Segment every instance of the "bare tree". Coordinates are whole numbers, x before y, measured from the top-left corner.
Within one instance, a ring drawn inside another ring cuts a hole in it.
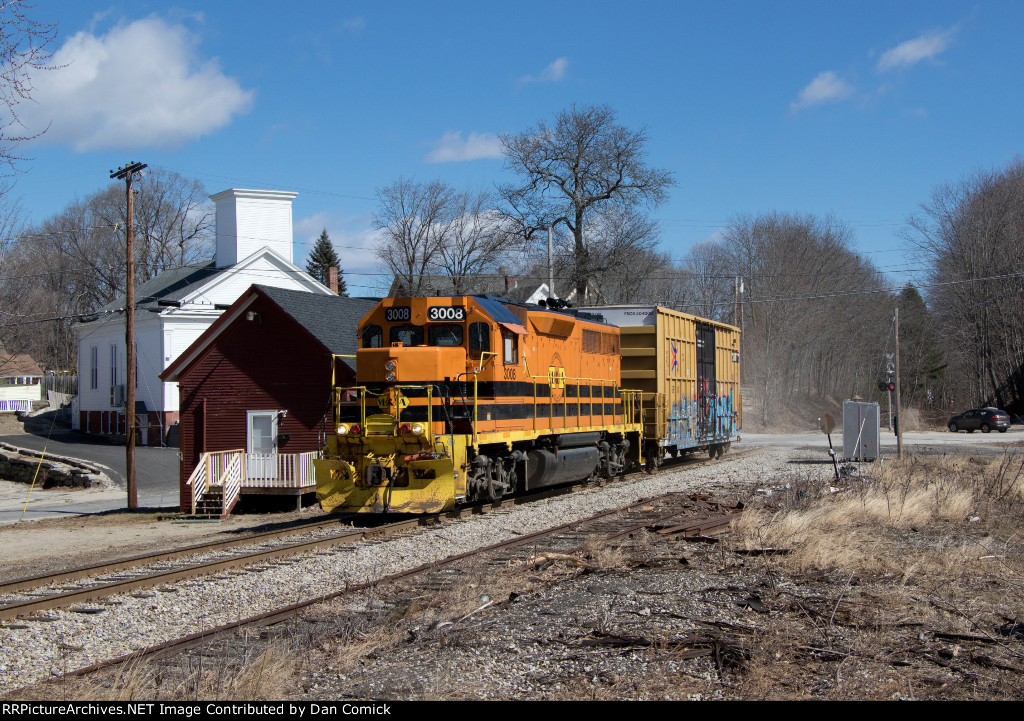
[[[935,190],[929,203],[922,206],[922,212],[909,220],[908,239],[931,260],[929,300],[950,362],[949,377],[961,380],[953,392],[954,401],[965,404],[993,403],[1021,412],[1024,408],[1024,283],[1019,269],[1024,268],[1024,159],[1017,158],[1002,170],[980,171],[958,183],[944,185]]]
[[[504,260],[520,248],[519,239],[505,217],[494,209],[491,196],[485,192],[474,193],[462,191],[452,195],[450,205],[440,222],[448,225],[445,231],[446,240],[438,246],[437,267],[451,279],[454,295],[461,295],[470,291],[470,285],[473,277],[488,273],[495,273]]]
[[[380,205],[373,217],[373,222],[380,235],[376,250],[385,268],[390,271],[410,295],[421,295],[424,276],[432,271],[441,245],[446,239],[445,215],[455,190],[441,181],[422,183],[401,177],[389,185],[376,190]]]
[[[374,216],[374,225],[380,233],[377,250],[385,269],[394,275],[408,294],[415,295],[431,292],[426,284],[432,276],[441,275],[447,278],[455,294],[469,293],[472,278],[480,274],[493,272],[519,244],[506,218],[492,209],[490,194],[460,191],[439,179],[425,183],[400,178],[377,192],[380,205]]]
[[[732,323],[736,321],[733,310],[735,299],[735,276],[731,274],[731,266],[728,252],[722,243],[711,240],[707,240],[692,246],[682,264],[682,271],[685,283],[688,289],[687,298],[681,305],[681,310],[702,317]]]
[[[57,33],[57,25],[39,22],[29,17],[28,12],[33,6],[23,0],[1,0],[0,5],[0,100],[6,107],[10,118],[0,125],[0,163],[7,166],[8,174],[15,172],[19,161],[24,160],[14,150],[18,143],[39,134],[28,131],[24,134],[12,129],[20,125],[16,107],[23,102],[31,100],[33,90],[32,73],[55,69],[48,64],[52,56],[52,45]]]
[[[135,241],[137,282],[144,282],[169,268],[189,264],[208,256],[212,251],[215,216],[214,207],[200,181],[186,178],[172,171],[156,167],[146,170],[137,186],[139,191],[134,204],[133,220]],[[123,188],[113,185],[89,198],[89,212],[97,218],[97,225],[123,229],[126,222],[126,207]]]
[[[518,223],[527,239],[552,226],[563,225],[572,233],[571,285],[581,297],[594,274],[600,272],[603,259],[599,250],[594,247],[590,226],[596,215],[603,213],[609,218],[615,206],[620,213],[632,213],[661,204],[674,180],[669,171],[647,167],[644,150],[648,138],[645,130],[633,131],[616,123],[615,112],[606,105],[579,108],[574,106],[557,114],[553,126],[543,121],[521,133],[501,135],[507,168],[521,177],[521,182],[499,186],[507,215]]]
[[[9,334],[6,342],[19,352],[30,352],[43,367],[64,369],[76,367],[76,346],[70,328],[76,315],[88,314],[125,293],[124,190],[111,186],[84,199],[71,202],[66,208],[33,228],[21,230],[7,249],[2,272],[6,280],[0,284],[0,324],[7,320]],[[200,184],[173,173],[157,170],[146,177],[136,203],[136,284],[147,281],[167,268],[200,260],[212,250],[213,208]]]
[[[875,367],[882,353],[885,318],[891,317],[891,300],[883,281],[872,265],[852,251],[849,229],[835,219],[774,213],[735,219],[726,230],[724,242],[730,257],[728,275],[739,275],[745,280],[744,378],[757,386],[762,400],[761,421],[768,425],[778,410],[798,393],[814,396],[851,397],[856,394],[866,395],[875,387]]]

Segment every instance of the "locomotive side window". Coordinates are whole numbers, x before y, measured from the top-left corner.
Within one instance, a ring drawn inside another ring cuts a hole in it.
[[[517,343],[517,335],[507,330],[503,330],[504,363],[509,364],[514,364],[518,362]]]
[[[429,326],[428,334],[430,346],[461,346],[463,343],[464,330],[461,325],[451,324],[438,324]]]
[[[490,329],[487,323],[480,322],[469,325],[469,354],[471,359],[479,360],[484,352],[490,352]]]
[[[400,342],[406,346],[415,346],[424,344],[424,335],[422,326],[405,325],[403,326],[394,326],[390,329],[389,340],[392,343]]]
[[[383,332],[381,326],[372,325],[365,327],[362,333],[362,348],[378,348],[383,346]]]

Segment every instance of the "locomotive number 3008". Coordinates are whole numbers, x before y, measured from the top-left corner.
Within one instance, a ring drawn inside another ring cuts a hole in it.
[[[385,320],[389,322],[394,322],[409,321],[411,316],[409,307],[395,307],[386,309],[385,314]]]
[[[428,321],[461,321],[465,319],[465,307],[442,306],[428,307]]]

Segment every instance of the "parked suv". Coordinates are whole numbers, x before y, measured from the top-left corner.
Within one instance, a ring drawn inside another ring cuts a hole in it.
[[[1004,433],[1010,426],[1010,418],[1007,413],[996,408],[987,407],[979,409],[973,409],[951,418],[948,422],[948,429],[954,433],[960,430],[965,430],[970,433],[977,429],[987,433],[994,429]]]

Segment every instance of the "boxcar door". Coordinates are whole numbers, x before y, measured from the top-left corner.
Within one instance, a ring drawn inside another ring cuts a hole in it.
[[[696,323],[696,358],[697,380],[697,398],[698,408],[697,429],[699,439],[703,441],[709,440],[714,434],[717,427],[716,406],[715,330],[713,326],[702,323]]]

